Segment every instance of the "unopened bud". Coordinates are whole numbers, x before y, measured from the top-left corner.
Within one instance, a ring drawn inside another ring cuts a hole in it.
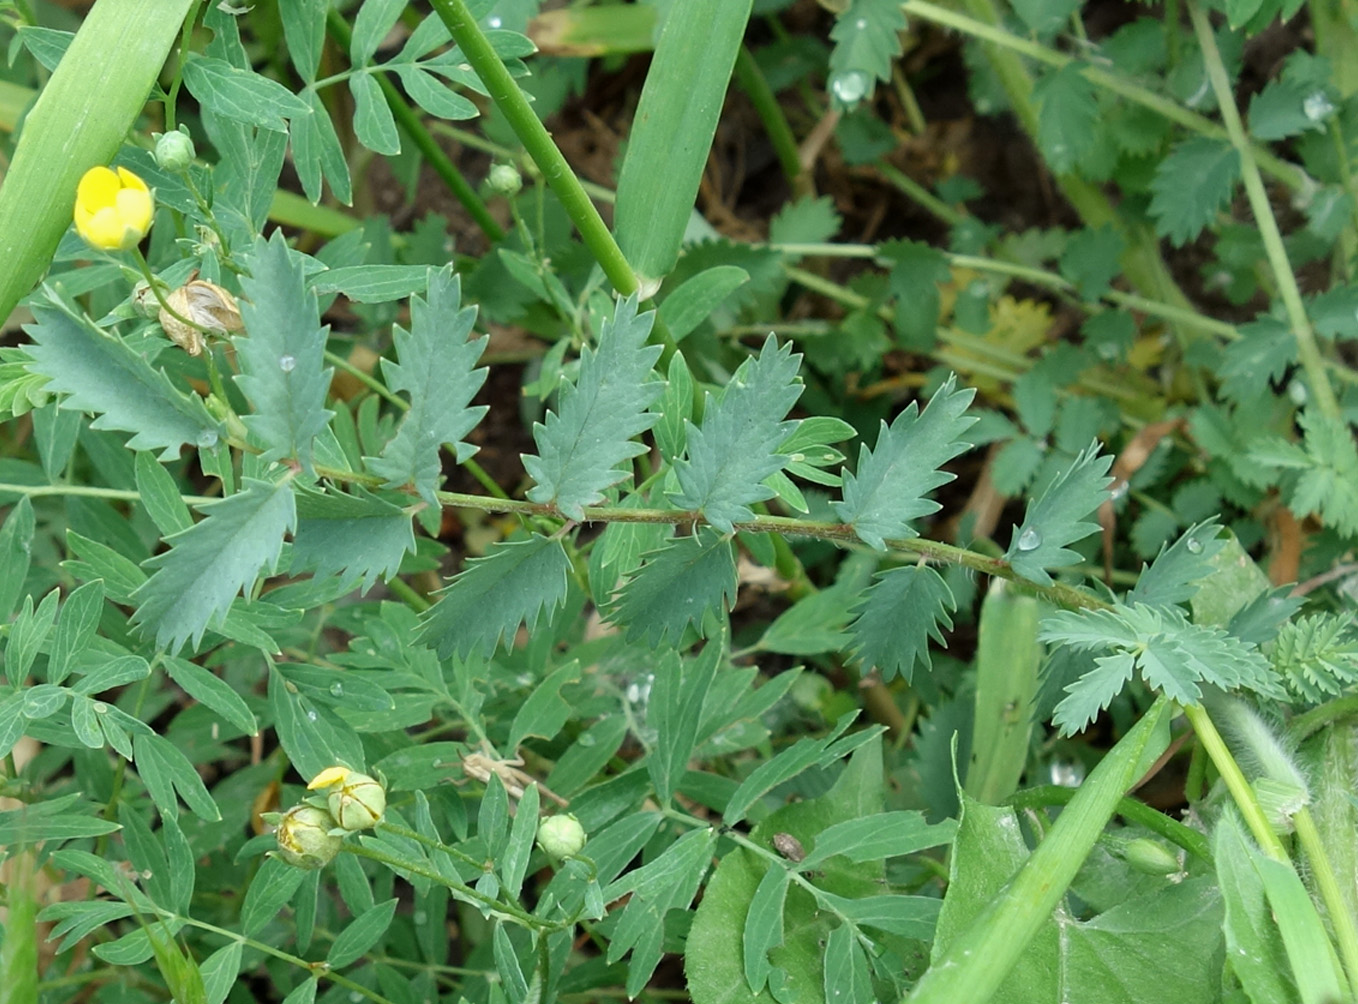
[[[508,164],[495,164],[490,169],[487,180],[488,187],[493,191],[501,195],[510,196],[517,194],[522,189],[522,177],[516,168]]]
[[[155,136],[154,159],[159,167],[169,172],[178,173],[186,170],[194,161],[196,154],[195,146],[191,138],[186,132],[177,130]]]
[[[308,785],[309,791],[329,787],[328,804],[331,814],[340,827],[347,830],[357,830],[371,828],[382,818],[386,805],[386,793],[384,788],[376,779],[341,766],[332,766],[319,773]]]
[[[587,841],[584,829],[574,815],[566,813],[547,817],[540,822],[536,840],[540,848],[557,862],[573,857],[581,851]]]
[[[343,838],[332,832],[336,822],[324,809],[304,804],[290,809],[281,819],[276,834],[279,855],[291,865],[307,870],[316,870],[328,864],[340,850]]]
[[[1139,872],[1152,875],[1169,875],[1180,871],[1182,867],[1178,858],[1160,843],[1147,838],[1139,838],[1129,841],[1122,849],[1122,856],[1129,866]]]

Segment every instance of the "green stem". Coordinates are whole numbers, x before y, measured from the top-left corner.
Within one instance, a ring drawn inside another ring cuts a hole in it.
[[[76,496],[121,501],[135,502],[141,499],[140,492],[133,490],[124,490],[91,486],[67,485],[30,485],[10,483],[0,483],[0,495],[13,494],[27,496],[31,498],[53,496]],[[180,496],[187,504],[196,505],[218,501],[215,497],[192,495]]]
[[[1204,707],[1200,705],[1183,706],[1183,711],[1196,733],[1199,741],[1216,768],[1258,844],[1273,859],[1290,865],[1290,860],[1279,838],[1268,821],[1251,786]]]
[[[1311,877],[1327,910],[1350,986],[1358,986],[1358,929],[1344,897],[1309,808],[1304,807],[1292,816],[1298,840],[1311,868]]]
[[[420,594],[402,579],[397,576],[393,576],[385,581],[388,589],[419,614],[429,609],[432,605],[425,597]]]
[[[1209,841],[1205,835],[1131,797],[1124,797],[1117,803],[1116,812],[1126,820],[1144,827],[1172,842],[1208,864],[1213,861]],[[1018,809],[1068,804],[1077,794],[1078,789],[1049,785],[1019,791],[1006,801]]]
[[[966,213],[949,205],[906,174],[885,161],[881,161],[876,164],[876,169],[894,186],[908,197],[948,226],[956,226],[966,219]]]
[[[530,155],[576,227],[589,250],[619,294],[628,295],[639,289],[638,280],[608,228],[543,124],[475,21],[463,0],[432,0],[432,5],[449,30],[458,47],[486,87],[492,99]]]
[[[1188,10],[1204,59],[1206,69],[1231,142],[1239,154],[1245,190],[1281,297],[1283,301],[1315,402],[1323,415],[1337,422],[1342,421],[1341,411],[1325,370],[1325,364],[1304,306],[1299,288],[1262,180],[1254,151],[1245,133],[1228,76],[1207,17],[1197,3],[1189,2]]]
[[[741,45],[735,66],[735,76],[740,86],[751,100],[777,156],[786,179],[798,196],[814,196],[814,187],[812,179],[802,166],[797,142],[782,108],[748,47]]]
[[[474,189],[435,141],[419,115],[409,104],[384,73],[376,73],[375,76],[394,117],[450,192],[468,212],[491,243],[497,243],[505,237],[504,233]],[[352,32],[344,17],[331,8],[327,17],[327,27],[330,34],[343,49],[348,50]]]
[[[1299,715],[1290,722],[1287,730],[1290,741],[1299,743],[1319,729],[1338,719],[1358,714],[1358,695],[1354,695],[1335,699]]]
[[[481,860],[476,859],[457,848],[449,846],[438,840],[427,837],[417,831],[385,820],[380,820],[375,828],[380,832],[386,831],[408,840],[416,842],[435,850],[443,852],[467,865],[472,868],[481,869],[485,863]]]
[[[193,25],[196,21],[202,0],[195,0],[185,19],[182,27],[175,72],[164,102],[165,133],[176,129],[176,108],[178,94],[182,84],[183,67],[190,49]]]
[[[324,353],[324,360],[349,375],[389,403],[403,411],[409,410],[410,404],[393,392],[383,383],[344,357],[327,349]]]

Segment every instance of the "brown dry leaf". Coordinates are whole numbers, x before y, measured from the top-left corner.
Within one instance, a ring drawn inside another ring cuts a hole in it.
[[[1102,530],[1102,540],[1106,578],[1111,578],[1112,564],[1112,553],[1116,523],[1114,499],[1122,493],[1130,479],[1145,463],[1163,438],[1182,428],[1184,419],[1177,418],[1151,423],[1143,427],[1126,445],[1113,464],[1110,472],[1113,480],[1109,487],[1110,497],[1100,506],[1098,517]]]

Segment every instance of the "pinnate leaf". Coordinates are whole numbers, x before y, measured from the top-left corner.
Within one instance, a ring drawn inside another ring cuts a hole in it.
[[[319,307],[315,293],[307,291],[303,265],[290,254],[280,229],[267,241],[259,237],[250,260],[251,276],[240,279],[245,299],[240,303],[241,317],[249,336],[234,341],[242,373],[235,378],[256,410],[242,419],[264,448],[263,459],[296,458],[310,471],[314,437],[324,429],[332,415],[324,406],[333,370],[322,368],[328,328],[319,326]]]
[[[936,512],[941,506],[926,496],[956,476],[938,469],[971,446],[959,439],[977,419],[964,414],[976,392],[969,389],[957,390],[955,377],[950,377],[922,411],[914,401],[888,426],[882,422],[875,451],[861,447],[857,474],[844,473],[844,501],[833,503],[838,518],[852,525],[858,536],[878,550],[885,550],[885,538],[905,539],[919,535],[909,521]]]
[[[909,681],[917,661],[930,669],[929,638],[946,645],[941,629],[953,627],[949,612],[957,608],[952,592],[939,574],[928,566],[906,566],[880,572],[855,611],[855,619],[849,628],[853,641],[853,657],[865,667],[877,667],[886,681],[900,675]]]
[[[1156,220],[1157,232],[1178,246],[1194,239],[1230,200],[1240,175],[1239,152],[1223,141],[1200,137],[1181,142],[1161,163],[1151,184],[1153,196],[1149,211]]]
[[[1163,548],[1149,567],[1144,567],[1136,585],[1126,598],[1129,604],[1142,603],[1152,606],[1172,606],[1189,601],[1197,591],[1197,583],[1211,574],[1214,569],[1212,559],[1225,545],[1225,540],[1220,535],[1220,526],[1215,516],[1189,528],[1169,548]]]
[[[1052,579],[1045,569],[1078,560],[1079,554],[1065,546],[1078,541],[1099,530],[1099,524],[1088,519],[1107,498],[1112,457],[1098,455],[1098,443],[1094,442],[1077,456],[1070,467],[1056,476],[1037,499],[1029,501],[1023,524],[1016,529],[1005,557],[1019,576],[1043,585],[1051,585]]]
[[[428,299],[411,298],[412,323],[409,332],[397,326],[394,337],[400,363],[383,360],[383,371],[390,389],[410,394],[410,408],[393,438],[387,444],[380,458],[369,458],[368,467],[391,487],[413,484],[422,498],[432,506],[439,505],[435,494],[441,470],[440,449],[443,443],[454,444],[459,462],[472,456],[476,448],[462,440],[488,411],[484,406],[473,407],[469,404],[486,379],[487,370],[474,368],[488,339],[470,337],[477,310],[472,307],[461,309],[460,279],[448,268],[429,274]]]
[[[1062,174],[1072,171],[1079,160],[1100,138],[1098,130],[1099,111],[1092,86],[1085,78],[1080,64],[1072,62],[1061,69],[1043,76],[1033,90],[1033,98],[1041,104],[1037,139],[1043,155],[1054,172]]]
[[[219,439],[219,424],[208,412],[200,397],[178,390],[162,370],[157,369],[118,337],[104,332],[60,302],[33,303],[35,323],[25,327],[33,342],[28,348],[32,371],[48,378],[46,389],[65,395],[61,407],[96,414],[92,428],[135,433],[126,443],[133,450],[160,450],[168,460],[184,445],[214,445]]]
[[[649,553],[640,568],[621,589],[610,615],[612,620],[626,627],[629,640],[644,638],[651,648],[678,643],[690,624],[703,633],[707,616],[734,602],[738,584],[736,567],[730,540],[709,529],[704,529],[691,536],[677,538],[659,550]]]
[[[278,560],[285,535],[296,527],[296,514],[293,489],[288,479],[276,484],[247,478],[240,493],[202,506],[205,518],[190,528],[167,539],[171,549],[148,560],[144,565],[156,571],[134,596],[139,605],[133,620],[156,633],[156,644],[176,653],[190,638],[196,646],[209,626],[221,622],[237,593],[250,590],[260,574],[272,572]]]
[[[901,54],[900,33],[907,24],[899,4],[888,0],[853,0],[839,15],[830,36],[835,45],[830,57],[831,91],[844,105],[853,106],[860,100],[871,97],[877,80],[890,80],[892,63]]]
[[[489,658],[503,637],[511,640],[521,623],[531,632],[544,609],[550,613],[564,601],[572,566],[560,541],[535,534],[526,540],[499,543],[483,558],[472,560],[443,593],[425,617],[420,640],[435,645],[444,659],[455,652],[462,659],[475,652]]]
[[[297,501],[298,521],[293,543],[291,573],[312,571],[320,576],[339,575],[348,583],[358,582],[365,593],[379,576],[385,578],[396,574],[405,553],[415,551],[412,517],[399,506],[378,498],[360,487],[355,487],[351,495],[300,490]]]
[[[730,534],[734,522],[753,518],[749,504],[769,498],[775,493],[761,482],[784,467],[789,459],[776,451],[796,427],[796,422],[782,421],[803,390],[796,380],[801,356],[792,354],[790,345],[780,348],[771,334],[757,357],[746,358],[717,398],[708,395],[701,426],[688,425],[688,458],[676,462],[675,471],[681,490],[670,497],[680,507],[699,511],[712,525]]]
[[[571,519],[583,519],[583,507],[604,500],[604,490],[632,473],[625,462],[647,449],[633,438],[652,427],[660,416],[647,410],[666,388],[662,381],[647,379],[662,349],[645,344],[655,318],[653,311],[638,315],[635,295],[618,303],[613,321],[602,324],[597,348],[586,348],[582,354],[578,379],[561,387],[558,407],[533,429],[540,455],[522,457],[526,470],[539,483],[527,492],[529,500],[554,504]]]

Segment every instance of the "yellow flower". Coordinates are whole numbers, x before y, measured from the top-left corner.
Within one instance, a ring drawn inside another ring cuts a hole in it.
[[[373,827],[382,817],[386,804],[386,793],[382,784],[367,775],[339,766],[330,766],[314,777],[308,785],[308,791],[329,787],[328,804],[330,812],[339,826],[346,830],[357,830]]]
[[[92,247],[102,250],[127,250],[136,246],[149,230],[153,216],[153,199],[145,181],[121,166],[115,171],[102,165],[87,170],[79,183],[74,211],[74,221],[78,233]]]

